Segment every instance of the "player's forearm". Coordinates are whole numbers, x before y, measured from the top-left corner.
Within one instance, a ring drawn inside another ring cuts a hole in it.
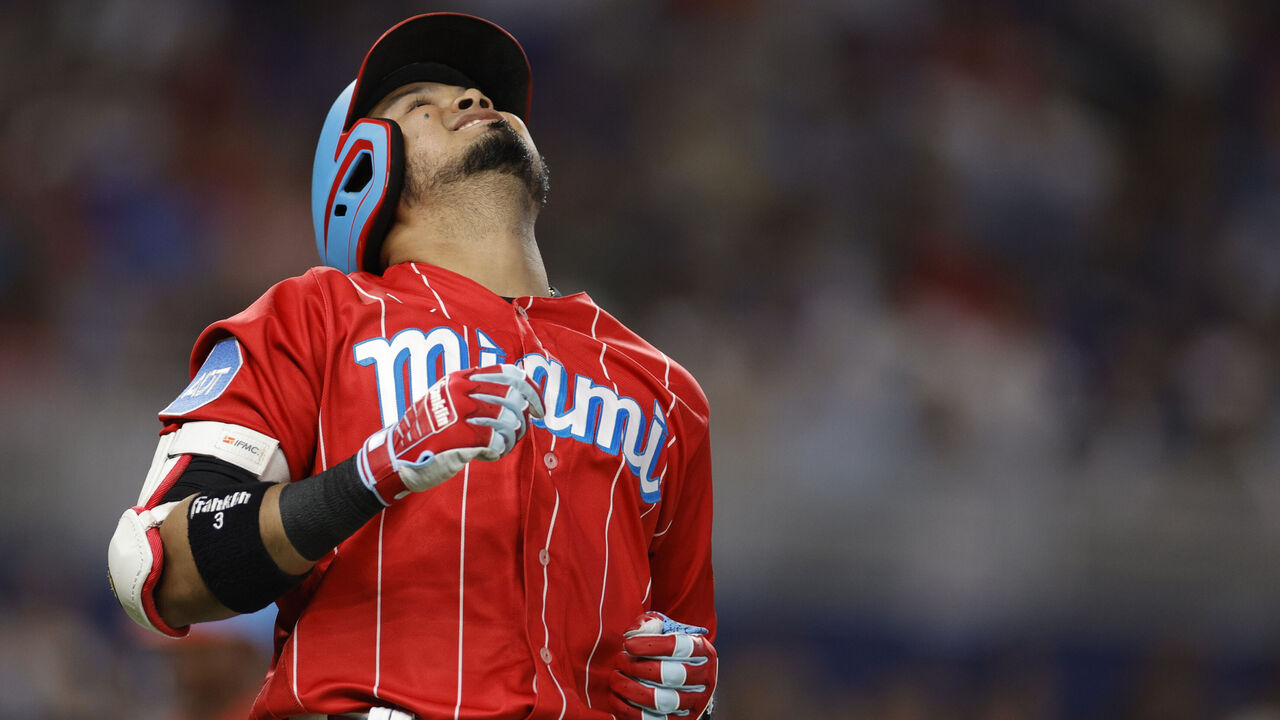
[[[190,543],[188,521],[192,496],[179,503],[160,527],[161,538],[164,548],[164,568],[155,593],[157,609],[164,621],[173,627],[227,618],[237,614],[217,600],[202,578],[195,561]],[[307,572],[315,563],[301,556],[289,541],[280,518],[279,497],[283,487],[277,486],[266,491],[258,517],[262,541],[271,558],[284,573],[295,575]]]
[[[508,453],[525,431],[529,415],[542,416],[541,399],[523,371],[511,364],[456,372],[441,379],[410,407],[396,425],[376,431],[351,458],[298,482],[280,484],[264,481],[235,483],[183,499],[160,525],[160,539],[165,549],[163,570],[155,592],[155,612],[172,628],[259,610],[297,585],[317,561],[394,502],[412,492],[425,492],[448,480],[472,459],[497,460]]]
[[[291,483],[254,482],[228,486],[189,497],[177,505],[160,527],[160,537],[165,549],[164,567],[155,593],[157,613],[172,627],[225,618],[265,607],[295,586],[320,559],[386,507],[359,477],[354,456],[310,478]]]

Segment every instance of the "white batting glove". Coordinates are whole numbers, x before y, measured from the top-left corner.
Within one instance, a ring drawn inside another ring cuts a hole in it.
[[[424,396],[412,404],[398,422],[371,435],[357,454],[357,468],[363,481],[387,505],[410,492],[420,492],[437,486],[452,477],[468,462],[474,459],[489,461],[500,459],[513,449],[526,431],[528,415],[541,418],[544,412],[538,392],[521,369],[508,363],[479,369],[465,369],[450,373],[433,385]]]

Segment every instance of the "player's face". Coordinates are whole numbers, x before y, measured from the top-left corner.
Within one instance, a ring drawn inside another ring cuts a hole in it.
[[[409,202],[420,200],[434,185],[461,180],[469,176],[491,171],[515,176],[523,181],[532,198],[540,204],[545,202],[548,182],[545,161],[539,154],[526,126],[520,118],[510,113],[495,110],[490,100],[477,89],[430,82],[417,82],[402,86],[385,97],[369,112],[369,116],[393,120],[400,126],[404,139],[407,166],[403,197]]]

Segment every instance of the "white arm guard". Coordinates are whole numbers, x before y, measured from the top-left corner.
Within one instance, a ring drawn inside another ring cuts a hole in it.
[[[141,510],[137,507],[124,511],[110,542],[108,557],[109,581],[117,599],[132,619],[145,628],[173,637],[182,637],[187,633],[187,628],[175,629],[164,623],[155,607],[154,598],[154,587],[159,578],[163,562],[163,549],[159,535],[159,526],[177,503],[171,501],[152,510]]]
[[[178,502],[158,504],[185,470],[192,454],[212,456],[234,464],[267,481],[288,481],[289,474],[284,455],[275,439],[241,426],[214,422],[188,422],[174,432],[161,437],[137,504],[123,513],[109,545],[108,560],[110,583],[118,601],[133,620],[143,627],[171,637],[185,637],[189,628],[172,628],[163,621],[156,608],[153,594],[163,566],[163,549],[158,528]]]

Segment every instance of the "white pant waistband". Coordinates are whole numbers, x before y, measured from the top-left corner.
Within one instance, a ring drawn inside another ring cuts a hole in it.
[[[312,714],[301,716],[292,716],[289,720],[416,720],[416,715],[404,711],[390,708],[373,708],[366,712],[361,712],[337,714]]]

